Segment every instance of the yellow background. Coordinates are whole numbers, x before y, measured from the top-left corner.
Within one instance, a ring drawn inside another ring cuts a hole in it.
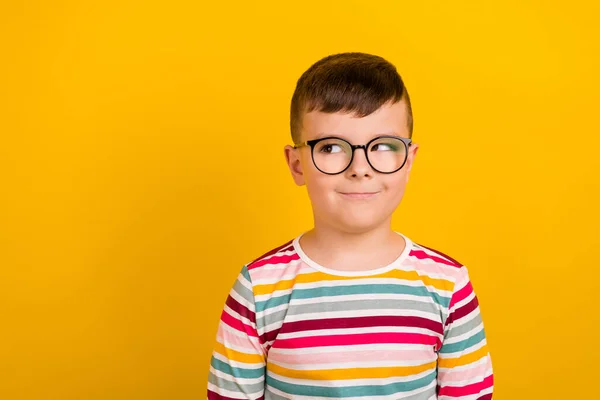
[[[598,351],[599,147],[599,2],[497,1],[391,1],[216,2],[212,1],[6,1],[0,8],[0,390],[1,399],[204,399],[209,360],[222,303],[241,265],[311,226],[310,206],[304,188],[295,187],[284,164],[282,147],[289,142],[288,109],[296,79],[311,63],[328,54],[344,51],[365,51],[382,55],[397,65],[411,92],[415,118],[414,138],[421,146],[406,196],[394,219],[394,227],[418,242],[443,251],[467,265],[480,300],[496,374],[496,399],[578,399],[595,397]]]

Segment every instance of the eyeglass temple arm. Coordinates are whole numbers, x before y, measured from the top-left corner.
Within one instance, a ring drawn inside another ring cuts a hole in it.
[[[297,143],[294,144],[293,148],[296,149],[301,147],[308,146],[308,144],[305,140],[305,142]]]

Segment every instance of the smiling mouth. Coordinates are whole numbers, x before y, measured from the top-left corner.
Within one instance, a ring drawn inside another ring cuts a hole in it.
[[[376,196],[379,192],[338,192],[342,195],[347,198],[352,199],[368,199]]]

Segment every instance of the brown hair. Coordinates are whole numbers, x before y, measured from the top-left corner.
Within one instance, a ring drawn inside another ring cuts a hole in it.
[[[330,55],[316,62],[299,78],[291,103],[290,125],[292,138],[295,144],[299,142],[302,128],[302,119],[304,114],[316,110],[327,113],[334,113],[340,111],[351,112],[360,118],[372,113],[388,102],[396,103],[404,98],[407,108],[409,133],[412,138],[413,124],[412,108],[407,90],[395,66],[380,56],[357,52],[349,52]]]

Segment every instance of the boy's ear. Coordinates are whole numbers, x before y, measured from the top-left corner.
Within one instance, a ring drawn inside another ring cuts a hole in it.
[[[419,148],[419,145],[413,142],[411,146],[410,147],[409,152],[406,163],[406,182],[410,181],[409,180],[411,170],[417,153]]]
[[[305,185],[305,180],[302,168],[302,165],[300,157],[299,149],[294,149],[291,145],[286,145],[284,149],[284,154],[289,168],[293,178],[296,185],[301,186]]]

